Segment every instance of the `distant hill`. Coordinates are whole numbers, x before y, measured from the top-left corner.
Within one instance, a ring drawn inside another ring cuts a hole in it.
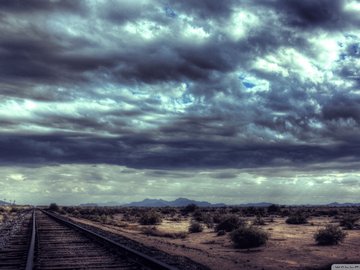
[[[87,207],[96,207],[99,205],[95,203],[83,203],[85,204],[81,204],[78,206]]]
[[[0,200],[0,205],[10,205],[10,203]]]
[[[260,202],[258,203],[249,203],[236,205],[234,206],[245,207],[267,207],[273,204],[274,203],[264,202]]]
[[[213,204],[206,201],[198,201],[185,198],[179,198],[175,200],[171,201],[160,199],[148,199],[148,198],[141,201],[124,204],[116,202],[94,203],[90,203],[80,204],[80,206],[90,207],[103,206],[123,206],[130,207],[128,206],[137,207],[164,207],[168,206],[173,207],[181,207],[186,206],[190,204],[194,204],[201,207],[222,207],[226,206],[247,207],[268,207],[274,203],[266,202],[251,203],[235,204],[227,205],[223,203],[217,203]],[[343,203],[333,202],[328,204],[322,204],[291,205],[292,206],[306,206],[310,207],[317,206],[342,207],[347,207],[354,206],[359,207],[360,203]],[[8,205],[9,203],[0,200],[0,205]]]
[[[336,207],[341,207],[356,206],[360,206],[360,203],[342,203],[335,202],[327,204],[327,206]]]
[[[226,205],[222,203],[218,203],[214,204],[204,201],[200,201],[192,200],[185,198],[179,198],[177,199],[172,201],[168,201],[160,199],[145,199],[142,201],[138,202],[134,202],[127,204],[122,205],[124,206],[145,207],[163,207],[167,206],[174,207],[181,207],[186,206],[190,204],[194,204],[201,207],[217,207],[226,206]]]

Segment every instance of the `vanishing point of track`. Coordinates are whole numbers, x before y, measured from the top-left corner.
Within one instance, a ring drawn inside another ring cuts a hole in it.
[[[94,232],[80,226],[54,214],[40,210],[33,210],[32,216],[25,220],[25,225],[16,238],[10,243],[10,247],[6,250],[9,260],[4,263],[0,262],[0,269],[24,269],[28,270],[39,269],[59,270],[68,269],[141,269],[172,270],[178,269],[158,260]]]

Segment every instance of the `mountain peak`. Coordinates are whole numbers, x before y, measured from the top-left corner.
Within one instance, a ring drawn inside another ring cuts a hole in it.
[[[163,207],[163,206],[180,207],[186,206],[189,204],[195,204],[198,206],[206,207],[217,206],[225,206],[225,204],[214,204],[204,201],[199,201],[187,199],[187,198],[180,197],[172,201],[168,201],[161,199],[145,199],[142,201],[138,202],[134,202],[127,204],[123,205],[125,206],[129,206],[148,207]]]

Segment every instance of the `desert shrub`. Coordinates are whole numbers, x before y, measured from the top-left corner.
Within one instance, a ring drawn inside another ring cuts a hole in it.
[[[177,212],[176,208],[168,206],[167,206],[165,207],[164,207],[161,209],[160,210],[162,214],[171,216],[172,218]]]
[[[163,237],[175,239],[183,239],[187,237],[188,233],[186,232],[166,232],[160,231],[155,227],[147,227],[142,230],[142,232],[146,235],[154,236],[159,237]]]
[[[280,210],[281,210],[279,205],[273,204],[269,206],[268,205],[267,212],[270,214],[272,214],[280,212]]]
[[[328,216],[331,217],[337,216],[339,213],[340,212],[336,209],[330,209],[328,212]]]
[[[193,213],[192,215],[195,220],[199,222],[202,222],[206,213],[203,213],[200,209],[196,209]]]
[[[233,231],[243,225],[244,225],[244,221],[240,219],[237,215],[229,214],[230,215],[225,215],[222,220],[216,227],[216,231],[223,230],[227,232]]]
[[[342,231],[340,227],[335,225],[328,225],[324,228],[319,230],[314,234],[314,238],[318,245],[335,245],[343,241],[346,236],[346,233]]]
[[[71,210],[69,210],[70,208],[71,207],[63,206],[62,209],[65,213],[71,213]]]
[[[175,222],[179,222],[183,219],[180,218],[182,217],[176,216],[172,217],[168,220]]]
[[[266,212],[264,207],[257,207],[256,210],[256,215],[265,216],[265,212]]]
[[[97,217],[99,217],[99,221],[102,223],[104,223],[104,224],[108,222],[108,216],[104,214],[101,215]]]
[[[52,203],[50,204],[48,209],[52,211],[59,211],[59,207],[56,203]]]
[[[235,213],[239,213],[242,212],[242,208],[240,207],[236,207],[232,206],[234,207],[230,207],[229,212],[235,214]]]
[[[243,226],[233,231],[230,235],[230,237],[236,248],[249,248],[258,247],[263,245],[267,243],[268,238],[268,234],[262,230],[258,228],[254,227]]]
[[[140,216],[139,223],[142,225],[155,225],[161,223],[162,219],[161,215],[158,212],[151,210],[150,211],[144,212],[141,217]]]
[[[128,213],[126,213],[122,216],[122,220],[126,222],[136,222],[137,220],[138,219],[134,216]]]
[[[192,222],[190,226],[189,227],[188,231],[191,233],[197,233],[202,232],[204,228],[203,227],[199,222]]]
[[[78,210],[76,209],[70,214],[75,217],[80,217],[80,214]]]
[[[355,225],[355,224],[359,219],[359,217],[358,216],[350,215],[345,215],[345,217],[344,215],[340,221],[340,225],[344,227],[349,230],[354,229]]]
[[[251,206],[247,207],[246,207],[241,211],[247,216],[253,216],[257,214],[258,212],[258,211],[255,207]]]
[[[289,216],[291,212],[290,211],[289,209],[281,209],[281,211],[279,213],[280,216],[284,217]]]
[[[208,228],[213,228],[214,224],[212,214],[207,212],[203,212],[199,210],[197,210],[193,213],[193,217],[196,221],[204,223]]]
[[[224,218],[224,214],[217,212],[215,212],[212,216],[213,222],[217,224],[222,222]]]
[[[293,214],[292,214],[286,219],[286,223],[289,224],[305,224],[307,223],[307,219],[306,215],[301,212],[297,212]]]
[[[265,221],[264,218],[263,218],[259,215],[258,214],[253,222],[253,225],[265,225]]]
[[[195,211],[195,210],[199,208],[198,207],[196,204],[188,204],[183,210],[182,212],[185,214],[191,213]]]
[[[10,213],[14,213],[21,212],[21,209],[15,206],[11,206],[13,207],[10,207]]]
[[[211,215],[207,215],[203,218],[203,222],[207,227],[208,228],[213,228],[214,226],[213,217]]]

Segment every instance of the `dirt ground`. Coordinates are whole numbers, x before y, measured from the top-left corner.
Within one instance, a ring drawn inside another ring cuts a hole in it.
[[[156,248],[175,255],[185,256],[210,268],[215,270],[219,269],[223,270],[244,269],[266,269],[270,270],[281,269],[316,269],[337,262],[353,262],[360,263],[360,230],[347,230],[347,236],[344,242],[337,246],[317,246],[312,236],[316,231],[327,224],[335,222],[332,218],[323,217],[309,218],[309,223],[304,225],[292,225],[286,224],[284,218],[275,218],[274,222],[270,222],[260,227],[271,234],[266,246],[260,248],[248,249],[243,250],[234,248],[230,240],[228,235],[221,236],[217,236],[213,229],[205,229],[203,232],[190,234],[185,239],[176,239],[154,236],[147,236],[142,233],[143,226],[133,223],[126,227],[121,227],[110,225],[105,225],[87,220],[81,219],[74,219],[76,220],[97,226],[109,231],[117,233]],[[190,223],[190,219],[184,219],[180,221],[165,220],[156,228],[162,232],[182,232],[187,231]],[[115,219],[122,219],[118,215]]]

